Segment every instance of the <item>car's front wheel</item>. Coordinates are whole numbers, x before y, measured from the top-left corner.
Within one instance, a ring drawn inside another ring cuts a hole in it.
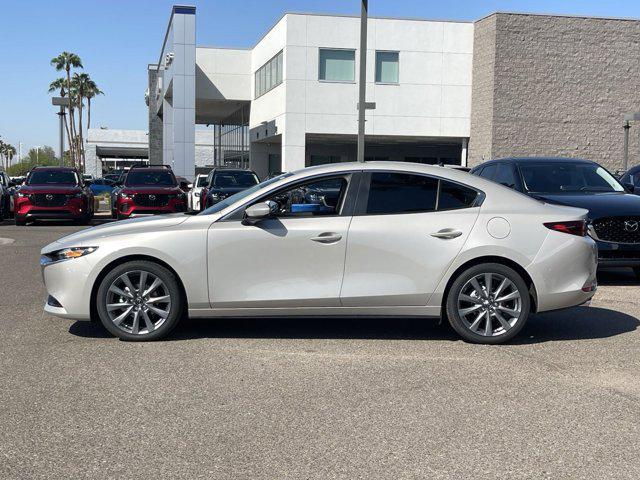
[[[514,337],[524,326],[530,314],[530,298],[527,286],[521,275],[511,268],[501,264],[487,263],[473,266],[459,274],[449,289],[446,306],[447,313],[450,324],[463,339],[474,343],[495,344],[506,342]]]
[[[184,299],[178,281],[173,273],[161,265],[148,261],[131,261],[115,267],[103,278],[97,291],[96,306],[101,322],[110,333],[124,340],[137,341],[157,340],[169,334],[178,323],[183,313]]]

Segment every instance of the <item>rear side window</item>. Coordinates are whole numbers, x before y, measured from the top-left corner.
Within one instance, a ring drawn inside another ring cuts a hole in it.
[[[501,184],[510,188],[516,188],[516,179],[514,169],[512,165],[507,163],[503,163],[499,164],[496,176],[493,179],[494,182]]]
[[[438,180],[430,177],[400,173],[382,172],[374,172],[371,177],[368,201],[366,210],[367,214],[381,214],[426,212],[435,211],[438,186]]]
[[[490,164],[492,165],[487,165],[478,175],[489,180],[493,180],[497,172],[497,165],[495,164]]]
[[[449,210],[467,208],[473,207],[479,194],[476,190],[451,182],[442,180],[441,183],[438,205],[438,210]]]

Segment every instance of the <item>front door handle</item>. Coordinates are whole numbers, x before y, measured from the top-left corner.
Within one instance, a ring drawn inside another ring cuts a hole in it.
[[[447,228],[440,230],[437,232],[431,233],[431,236],[436,238],[445,239],[453,239],[458,237],[462,235],[461,231],[450,228]]]
[[[311,240],[315,242],[327,244],[335,243],[341,240],[342,235],[336,233],[330,232],[324,232],[316,237],[312,237]]]

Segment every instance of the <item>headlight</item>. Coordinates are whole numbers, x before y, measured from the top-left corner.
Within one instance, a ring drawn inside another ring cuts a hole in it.
[[[21,198],[29,197],[29,194],[20,192],[19,190],[17,193],[16,191],[17,196]]]
[[[74,198],[82,198],[83,196],[83,194],[81,193],[74,193],[76,194],[71,194],[67,195],[67,198],[71,199]]]
[[[130,198],[128,194],[120,192],[119,195],[120,198],[124,199],[128,199]]]
[[[41,256],[41,264],[45,265],[56,262],[69,259],[78,258],[87,255],[96,251],[98,247],[72,247],[55,251]]]

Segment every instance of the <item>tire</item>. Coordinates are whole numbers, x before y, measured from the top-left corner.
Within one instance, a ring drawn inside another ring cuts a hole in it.
[[[179,322],[184,312],[185,300],[175,275],[167,269],[151,261],[132,261],[115,267],[103,278],[97,291],[96,302],[97,311],[101,322],[108,331],[120,339],[130,341],[149,341],[161,339],[170,333]],[[146,280],[142,280],[148,289],[154,285],[157,279],[162,283],[142,297],[138,292],[140,285],[141,276],[146,275]],[[131,291],[124,279],[125,275],[133,288],[133,297],[128,296]],[[145,302],[143,298],[160,299],[153,302]],[[120,303],[127,304],[122,307],[113,307]],[[127,296],[118,294],[118,289]],[[137,334],[136,331],[136,314],[137,316]],[[154,328],[150,330],[150,323]]]
[[[27,222],[26,219],[23,218],[15,217],[15,225],[18,226],[26,226]]]
[[[446,301],[446,309],[448,320],[452,327],[465,341],[482,344],[498,344],[508,341],[517,335],[524,326],[530,314],[530,297],[528,287],[520,274],[505,265],[493,263],[486,263],[473,266],[460,273],[451,286]],[[487,295],[487,279],[491,293]],[[487,315],[490,320],[488,329]],[[480,294],[477,287],[480,287]]]

